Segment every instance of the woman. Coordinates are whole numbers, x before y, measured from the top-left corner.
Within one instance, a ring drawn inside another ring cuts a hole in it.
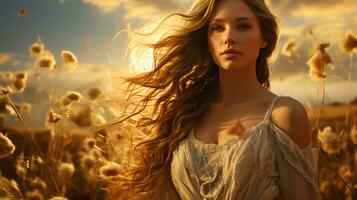
[[[127,118],[144,112],[150,102],[154,103],[151,117],[142,117],[137,124],[138,128],[150,128],[147,135],[134,151],[137,155],[135,165],[129,163],[120,179],[108,190],[108,199],[280,199],[318,199],[317,166],[317,151],[310,140],[310,127],[305,109],[299,102],[289,97],[280,97],[269,91],[269,73],[268,62],[274,50],[278,36],[276,20],[263,0],[201,0],[195,3],[188,15],[178,14],[187,22],[181,29],[165,37],[151,46],[154,50],[155,66],[152,71],[127,79],[132,85],[147,88],[147,92],[140,102],[141,106]],[[131,97],[137,88],[131,87]]]

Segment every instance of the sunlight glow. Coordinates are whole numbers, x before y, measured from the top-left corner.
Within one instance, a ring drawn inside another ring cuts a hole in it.
[[[130,61],[132,68],[136,73],[147,72],[153,70],[154,64],[153,53],[153,49],[149,48],[151,49],[146,49],[140,52],[133,52],[130,56]]]

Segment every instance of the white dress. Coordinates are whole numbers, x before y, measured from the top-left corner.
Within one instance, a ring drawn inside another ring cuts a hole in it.
[[[205,199],[213,200],[217,199],[224,200],[259,200],[282,199],[292,200],[299,199],[307,200],[314,199],[318,199],[319,195],[318,182],[318,149],[312,146],[311,142],[306,148],[300,149],[294,141],[271,121],[271,114],[277,97],[272,102],[267,111],[263,121],[248,129],[241,136],[235,136],[222,145],[212,144],[208,144],[198,140],[194,136],[193,130],[191,131],[187,139],[183,140],[175,150],[173,154],[170,170],[172,182],[181,199],[186,200],[196,200]]]

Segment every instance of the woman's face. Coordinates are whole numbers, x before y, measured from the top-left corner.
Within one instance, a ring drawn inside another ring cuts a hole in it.
[[[256,16],[246,3],[240,0],[224,0],[219,2],[214,9],[211,17],[208,23],[208,42],[210,51],[213,59],[219,67],[225,70],[235,69],[252,66],[255,66],[259,54],[260,48],[266,47],[266,42],[263,40],[259,26],[258,20]]]

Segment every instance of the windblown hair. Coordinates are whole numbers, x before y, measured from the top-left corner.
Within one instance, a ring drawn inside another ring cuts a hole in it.
[[[219,79],[219,71],[217,65],[207,51],[208,47],[207,35],[209,19],[215,6],[220,0],[198,0],[191,8],[188,14],[174,13],[165,18],[161,23],[171,17],[178,17],[186,22],[184,26],[177,30],[163,37],[157,42],[153,44],[147,44],[148,47],[153,49],[154,65],[153,70],[125,79],[129,84],[129,100],[143,88],[147,91],[138,101],[139,106],[128,116],[124,120],[142,113],[152,104],[151,117],[141,117],[136,124],[137,128],[145,128],[149,130],[147,136],[135,146],[134,150],[139,156],[136,163],[127,165],[120,178],[108,188],[107,199],[173,199],[174,192],[169,171],[173,152],[180,142],[187,137],[189,132],[200,119],[209,104],[218,93]],[[278,25],[276,19],[263,0],[243,0],[256,15],[258,19],[263,38],[267,43],[267,47],[261,49],[256,64],[256,78],[265,88],[270,89],[269,78],[269,62],[276,45],[278,37]]]

